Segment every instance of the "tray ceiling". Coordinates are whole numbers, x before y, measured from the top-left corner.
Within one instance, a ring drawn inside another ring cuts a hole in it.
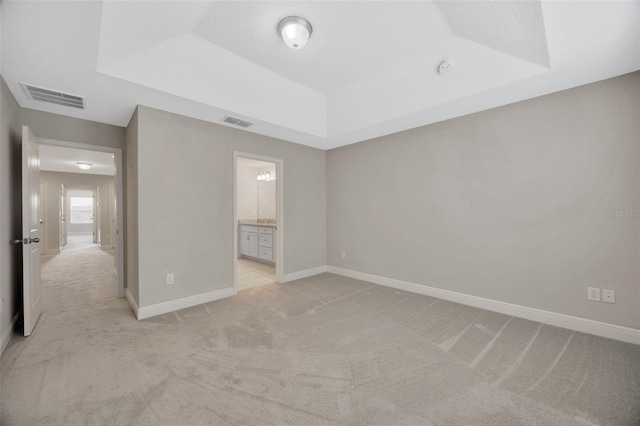
[[[451,118],[638,70],[640,66],[639,2],[470,1],[250,2],[238,1],[48,2],[4,2],[2,10],[2,73],[21,106],[123,126],[127,124],[135,105],[141,104],[221,124],[227,114],[255,124],[246,130],[324,149],[331,148]],[[87,100],[85,111],[72,111],[56,105],[44,105],[28,99],[20,89],[19,82],[79,94]],[[279,20],[290,15],[304,16],[315,28],[306,48],[295,51],[286,47],[276,31]],[[445,76],[436,70],[443,59],[453,62],[453,71]]]

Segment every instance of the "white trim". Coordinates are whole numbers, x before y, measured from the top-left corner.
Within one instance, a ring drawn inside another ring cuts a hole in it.
[[[137,310],[137,318],[140,320],[163,314],[218,300],[232,296],[236,294],[234,287],[228,287],[223,289],[213,291],[193,296],[183,298],[148,306],[139,307]]]
[[[47,145],[111,153],[115,156],[115,169],[114,176],[116,196],[116,264],[118,287],[118,297],[125,297],[124,256],[124,199],[124,183],[123,176],[124,172],[123,161],[123,148],[81,143],[44,138],[38,138],[38,143],[42,145]]]
[[[328,271],[328,266],[326,265],[317,267],[286,274],[283,277],[283,283],[289,282],[305,278],[323,273]]]
[[[543,310],[489,299],[394,279],[332,266],[327,267],[328,272],[410,292],[446,300],[504,314],[594,335],[613,339],[635,344],[640,344],[640,330],[568,315]]]
[[[273,163],[276,165],[276,243],[276,256],[275,260],[276,282],[280,283],[285,282],[284,273],[285,262],[284,253],[284,160],[255,154],[237,151],[233,151],[233,223],[232,228],[234,232],[233,243],[233,284],[234,294],[237,294],[237,261],[239,256],[238,251],[238,233],[237,228],[238,224],[237,209],[237,159],[241,157]]]
[[[135,300],[132,294],[130,292],[128,287],[125,291],[125,296],[131,307],[134,313],[134,314],[138,320],[139,309],[138,305]]]
[[[0,355],[2,354],[8,344],[10,340],[13,335],[13,331],[16,323],[20,315],[19,313],[16,313],[9,326],[5,332],[2,335],[0,339]]]

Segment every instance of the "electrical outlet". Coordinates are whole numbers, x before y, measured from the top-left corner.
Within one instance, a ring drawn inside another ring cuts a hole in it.
[[[588,299],[594,301],[600,301],[600,288],[598,288],[588,287]]]
[[[346,253],[345,251],[341,251],[341,258],[344,259],[346,258]]]
[[[167,274],[166,277],[166,285],[173,285],[175,281],[174,280],[174,274]]]
[[[615,303],[615,291],[613,290],[603,289],[602,297],[603,301],[603,302],[610,303]]]

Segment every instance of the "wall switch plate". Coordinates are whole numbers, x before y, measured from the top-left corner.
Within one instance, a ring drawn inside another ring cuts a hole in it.
[[[615,303],[615,291],[613,290],[603,289],[602,300],[607,303]]]
[[[594,301],[600,301],[600,288],[588,287],[588,299]]]
[[[344,259],[346,258],[346,253],[345,251],[341,251],[341,258]]]
[[[167,274],[166,277],[166,285],[173,285],[175,281],[174,280],[174,274]]]

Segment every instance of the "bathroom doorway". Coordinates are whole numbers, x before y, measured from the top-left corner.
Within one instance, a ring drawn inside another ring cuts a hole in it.
[[[234,281],[236,292],[281,282],[282,244],[281,208],[282,204],[282,161],[244,153],[234,153]]]

